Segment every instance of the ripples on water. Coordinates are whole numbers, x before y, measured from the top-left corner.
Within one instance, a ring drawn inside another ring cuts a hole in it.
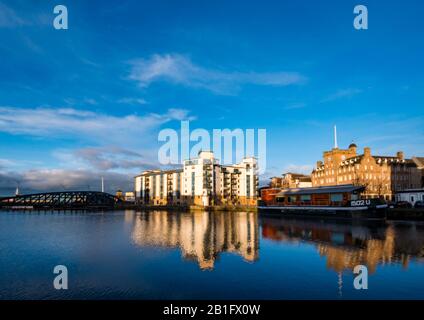
[[[407,298],[424,299],[424,225],[420,223],[386,223],[380,222],[326,221],[306,219],[288,219],[261,217],[254,213],[199,212],[193,213],[157,212],[138,212],[130,210],[101,213],[17,212],[0,211],[0,298],[36,299],[156,299],[251,298],[262,299]],[[53,290],[53,267],[59,264],[67,265],[69,272],[69,291]],[[369,290],[353,290],[353,268],[358,264],[367,265],[369,272]]]

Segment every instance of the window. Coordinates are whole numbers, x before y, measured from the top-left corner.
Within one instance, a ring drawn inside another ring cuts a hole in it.
[[[191,195],[194,196],[195,192],[195,172],[192,172],[191,175]]]
[[[288,202],[291,203],[296,202],[296,196],[289,196],[288,198]]]
[[[285,197],[277,197],[276,200],[276,202],[283,203],[285,201]]]
[[[246,193],[247,197],[250,197],[250,181],[251,183],[250,179],[250,175],[246,175]]]
[[[337,194],[331,194],[330,197],[331,202],[341,202],[343,199],[343,194],[339,193]]]
[[[300,199],[302,200],[300,201],[308,202],[306,201],[311,201],[311,195],[301,195]]]

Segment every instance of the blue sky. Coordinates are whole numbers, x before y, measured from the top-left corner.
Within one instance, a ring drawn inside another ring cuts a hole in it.
[[[420,1],[200,1],[120,1],[115,3],[103,1],[60,1],[68,8],[69,30],[53,29],[55,1],[0,1],[0,189],[9,191],[19,185],[24,189],[99,188],[99,175],[107,176],[109,192],[118,187],[129,189],[132,181],[128,178],[144,169],[156,166],[159,130],[163,128],[179,128],[181,120],[189,119],[191,128],[267,129],[267,176],[280,174],[287,170],[309,172],[324,150],[332,148],[332,126],[337,123],[341,148],[354,141],[360,149],[369,145],[373,153],[390,154],[402,149],[408,157],[424,154],[424,95],[423,60],[424,4]],[[358,4],[366,4],[369,11],[369,29],[358,31],[353,28],[353,7]]]

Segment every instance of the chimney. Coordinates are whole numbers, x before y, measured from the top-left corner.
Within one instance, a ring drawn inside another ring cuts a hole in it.
[[[401,159],[399,160],[404,160],[404,153],[402,151],[398,151],[397,154],[397,158]]]
[[[334,127],[334,149],[337,149],[338,148],[337,137],[337,128],[335,124]]]
[[[364,150],[364,156],[369,157],[371,156],[371,149],[369,147],[365,147]]]

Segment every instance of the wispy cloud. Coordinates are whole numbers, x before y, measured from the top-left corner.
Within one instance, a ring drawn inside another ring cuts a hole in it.
[[[13,164],[13,162],[7,159],[1,159],[0,157],[0,171],[3,168],[12,166]]]
[[[128,137],[134,137],[158,127],[172,120],[188,120],[193,119],[187,110],[181,109],[170,109],[164,114],[151,113],[141,116],[133,114],[122,116],[117,116],[70,108],[60,108],[56,109],[50,108],[25,109],[13,107],[0,107],[0,132],[5,132],[11,134],[19,134],[46,137],[70,137],[77,138],[84,137],[85,140],[104,141],[112,141],[116,142],[124,140]]]
[[[0,2],[0,27],[4,27],[8,28],[20,26],[27,24],[25,20],[20,17],[13,9]]]
[[[146,100],[141,98],[137,98],[125,97],[126,98],[119,99],[117,102],[121,104],[138,105],[142,105],[147,104],[147,102]]]
[[[86,104],[91,105],[97,105],[98,103],[95,99],[91,98],[86,98],[82,101]]]
[[[363,92],[361,89],[353,88],[349,88],[347,89],[341,89],[334,93],[329,95],[320,101],[323,103],[326,102],[329,102],[343,98],[349,98],[354,96]]]
[[[139,59],[131,61],[131,70],[129,78],[138,82],[139,87],[147,87],[152,83],[161,80],[194,88],[202,88],[210,91],[216,94],[227,95],[236,94],[244,84],[250,84],[268,86],[285,86],[305,83],[306,78],[297,72],[271,72],[267,73],[249,72],[228,72],[204,67],[193,63],[188,57],[177,54],[172,54],[160,55],[156,54],[147,59]]]

